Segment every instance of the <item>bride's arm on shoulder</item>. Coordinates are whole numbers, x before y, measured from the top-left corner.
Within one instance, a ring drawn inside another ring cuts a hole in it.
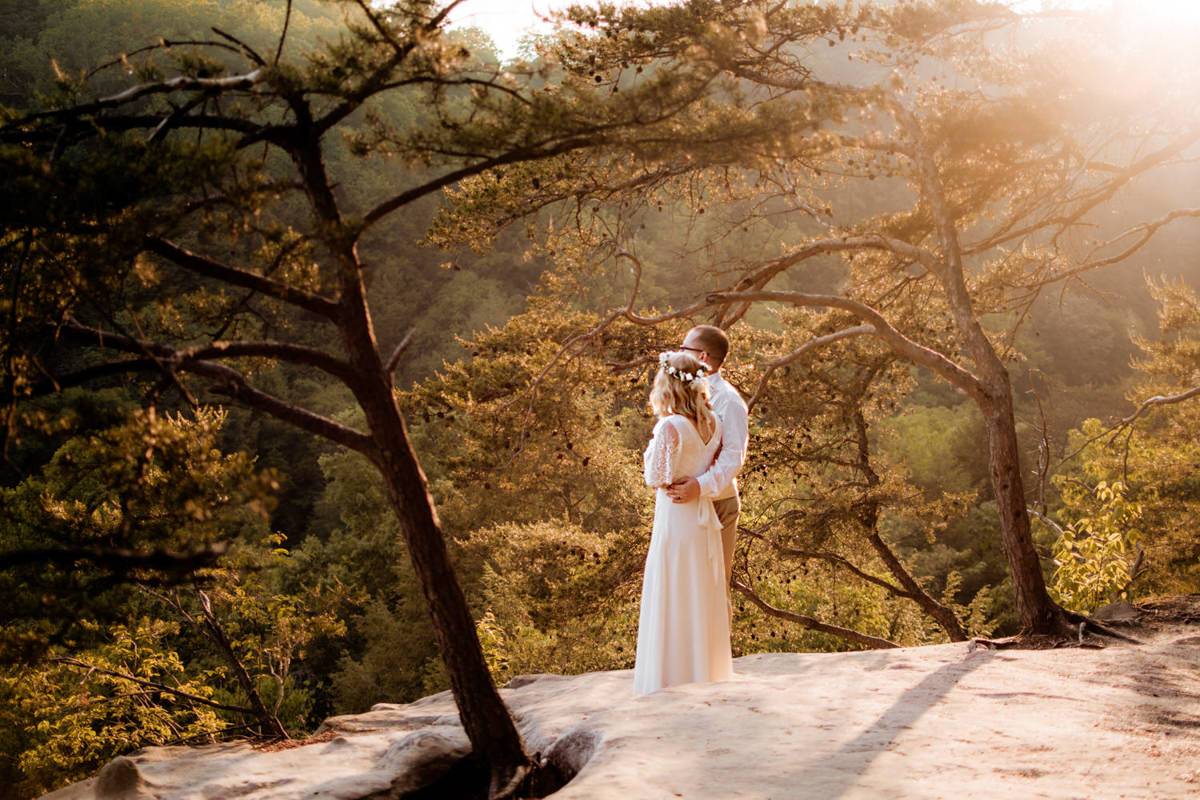
[[[679,431],[665,419],[656,424],[653,436],[644,453],[644,478],[647,485],[652,488],[666,487],[671,483],[674,467],[677,462],[681,443]]]

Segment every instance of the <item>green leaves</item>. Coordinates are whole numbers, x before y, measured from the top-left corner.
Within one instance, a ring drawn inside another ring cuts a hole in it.
[[[1140,549],[1143,509],[1141,504],[1129,501],[1125,484],[1100,481],[1091,493],[1084,492],[1075,484],[1064,483],[1064,502],[1074,520],[1063,528],[1053,546],[1054,573],[1049,588],[1056,600],[1072,610],[1088,613],[1105,604],[1126,598],[1141,560]]]
[[[290,554],[266,525],[279,485],[275,473],[258,469],[250,455],[221,453],[216,444],[226,413],[202,409],[190,418],[139,411],[123,424],[68,440],[39,474],[0,492],[0,582],[6,595],[1,643],[5,660],[0,690],[13,699],[2,725],[11,726],[23,755],[14,776],[36,793],[91,772],[117,754],[139,745],[210,740],[229,731],[243,732],[262,721],[249,699],[244,674],[284,725],[294,730],[305,727],[313,700],[292,678],[293,665],[305,659],[314,640],[343,636],[346,628],[339,615],[344,593],[335,580],[310,585],[300,575],[289,588]],[[226,637],[214,637],[209,612]]]
[[[79,655],[55,657],[27,670],[0,672],[0,692],[9,697],[1,720],[6,729],[23,737],[25,745],[19,757],[20,793],[32,796],[56,787],[64,778],[90,774],[133,744],[161,744],[207,736],[222,727],[218,712],[202,701],[212,699],[215,674],[205,669],[188,675],[178,654],[163,648],[163,641],[179,636],[179,623],[144,617],[117,626],[92,626],[92,633],[100,640],[95,647]]]

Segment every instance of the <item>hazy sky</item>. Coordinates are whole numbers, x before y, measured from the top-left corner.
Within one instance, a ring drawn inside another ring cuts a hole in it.
[[[594,0],[466,0],[451,16],[451,26],[476,26],[486,31],[501,50],[505,58],[515,58],[519,39],[529,30],[548,31],[551,25],[538,19],[538,14],[567,7],[573,3],[587,4]],[[1185,26],[1194,29],[1200,24],[1200,0],[1009,0],[1010,4],[1025,10],[1032,10],[1044,5],[1084,7],[1104,7],[1114,5],[1135,15],[1139,21],[1157,25]],[[620,4],[652,5],[665,3],[670,0],[615,0]]]
[[[452,26],[474,26],[485,30],[495,42],[506,58],[515,57],[519,40],[528,31],[548,32],[552,26],[538,19],[538,14],[567,7],[573,3],[585,4],[587,0],[466,0],[450,17]]]

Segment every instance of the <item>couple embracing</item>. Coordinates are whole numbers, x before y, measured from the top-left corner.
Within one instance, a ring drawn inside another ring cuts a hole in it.
[[[744,461],[748,436],[747,406],[736,390],[721,377],[720,368],[730,348],[725,332],[713,326],[697,326],[688,332],[679,350],[660,354],[660,366],[650,393],[650,406],[659,419],[644,455],[644,475],[647,485],[656,489],[655,514],[642,591],[633,693],[643,695],[672,684],[726,680],[732,675],[730,639],[731,607],[728,594],[740,502],[735,478]]]

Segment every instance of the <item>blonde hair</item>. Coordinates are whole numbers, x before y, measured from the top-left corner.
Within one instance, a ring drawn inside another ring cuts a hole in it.
[[[711,407],[707,382],[702,376],[708,370],[701,362],[685,352],[678,351],[663,354],[660,358],[662,365],[655,376],[649,396],[649,407],[660,418],[673,414],[680,414],[693,422],[702,439],[708,441],[716,430],[716,420]],[[673,367],[676,374],[668,374],[667,367]]]

